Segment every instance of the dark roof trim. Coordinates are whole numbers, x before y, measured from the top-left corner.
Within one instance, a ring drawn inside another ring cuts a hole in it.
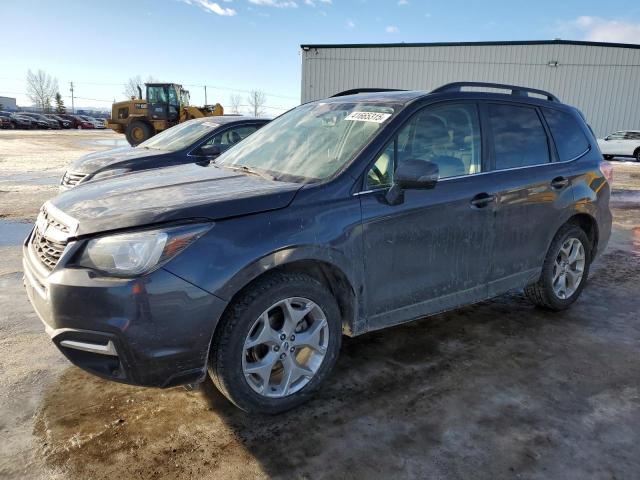
[[[584,41],[562,40],[531,40],[527,41],[490,41],[468,42],[446,42],[424,43],[386,43],[354,44],[303,44],[299,46],[304,50],[314,48],[330,49],[335,48],[384,48],[407,47],[431,47],[454,46],[501,46],[524,45],[576,45],[602,47],[640,49],[640,44],[612,43]]]

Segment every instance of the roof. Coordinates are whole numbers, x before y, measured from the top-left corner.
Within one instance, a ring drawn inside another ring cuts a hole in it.
[[[404,104],[424,96],[429,95],[430,92],[417,90],[383,90],[379,91],[349,94],[351,95],[334,96],[329,98],[317,100],[317,102],[328,103],[344,103],[354,99],[360,102],[390,103],[399,104]]]
[[[349,44],[300,44],[301,49],[320,48],[326,49],[337,48],[386,48],[409,47],[428,47],[473,46],[502,46],[525,45],[577,45],[599,47],[610,47],[619,48],[640,49],[640,44],[614,43],[585,41],[563,40],[525,40],[523,41],[490,41],[468,42],[445,42],[423,43],[377,43]]]

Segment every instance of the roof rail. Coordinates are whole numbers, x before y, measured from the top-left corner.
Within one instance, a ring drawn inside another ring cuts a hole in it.
[[[560,102],[560,100],[554,95],[546,91],[537,89],[505,84],[478,82],[469,81],[467,82],[456,82],[447,84],[437,88],[430,93],[456,92],[460,92],[463,87],[479,87],[500,89],[509,90],[511,91],[511,95],[518,96],[530,96],[527,94],[532,93],[543,96],[550,101]]]
[[[329,98],[331,98],[344,96],[356,94],[361,93],[384,92],[397,91],[405,91],[407,90],[400,89],[378,88],[355,88],[357,89],[352,89],[336,93]]]

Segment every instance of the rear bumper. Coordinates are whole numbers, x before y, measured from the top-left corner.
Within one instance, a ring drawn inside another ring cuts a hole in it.
[[[101,377],[121,382],[145,386],[165,387],[202,381],[206,374],[209,347],[215,326],[226,306],[226,302],[162,269],[140,278],[128,280],[95,277],[88,271],[57,266],[47,275],[43,275],[41,266],[31,253],[31,249],[25,244],[23,252],[24,283],[30,301],[57,348],[75,365]],[[73,249],[72,243],[66,249]]]

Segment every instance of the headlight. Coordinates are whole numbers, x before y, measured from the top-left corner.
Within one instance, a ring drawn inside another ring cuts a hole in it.
[[[102,179],[114,176],[123,174],[128,172],[131,170],[128,168],[118,168],[116,169],[106,170],[99,172],[87,180],[95,180]]]
[[[77,266],[88,268],[113,276],[124,277],[131,277],[144,274],[160,267],[186,248],[211,228],[213,224],[194,224],[157,230],[152,230],[112,235],[93,239],[87,243],[78,261]]]

